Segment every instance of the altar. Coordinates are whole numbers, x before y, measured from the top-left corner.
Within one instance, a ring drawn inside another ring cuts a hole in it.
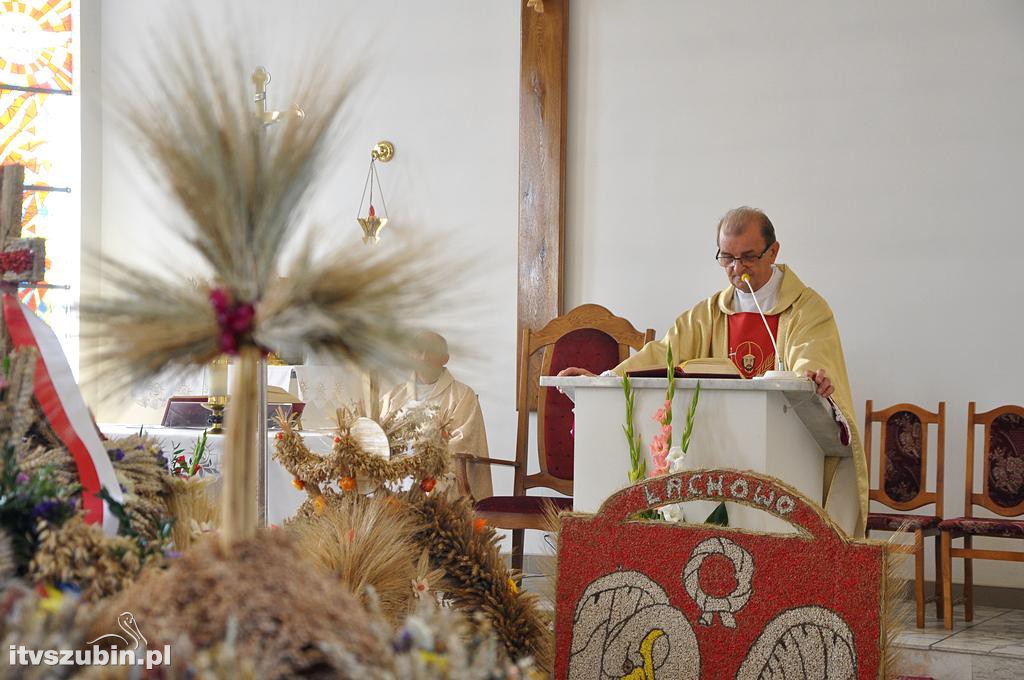
[[[270,525],[279,524],[293,515],[307,497],[305,493],[293,487],[291,475],[272,458],[267,465],[268,485],[267,520]],[[174,428],[144,425],[141,429],[145,435],[156,440],[165,454],[169,457],[175,450],[183,450],[179,453],[191,461],[197,440],[201,437],[203,430],[191,428]],[[200,460],[198,475],[219,477],[221,469],[224,435],[208,435],[204,453]],[[306,446],[314,453],[328,453],[333,446],[335,432],[307,432],[300,433]],[[116,424],[99,424],[99,428],[106,437],[113,438],[125,437],[139,434],[140,426]],[[268,450],[273,452],[275,432],[270,432]]]
[[[839,430],[828,402],[817,395],[811,380],[677,379],[674,400],[674,443],[678,443],[694,391],[699,381],[700,393],[688,452],[684,458],[685,469],[728,468],[766,473],[788,484],[820,504],[822,500],[824,456],[851,457],[852,449],[840,441]],[[629,451],[623,431],[625,410],[622,380],[617,377],[541,377],[540,386],[560,389],[574,401],[574,512],[596,512],[607,497],[628,485]],[[661,428],[652,415],[664,405],[667,383],[666,378],[635,378],[630,381],[635,394],[634,429],[640,434],[648,474],[654,467],[648,444]],[[828,509],[844,529],[851,531],[857,516],[856,482],[840,476],[835,483]],[[788,524],[755,509],[729,504],[730,525],[751,529],[785,532],[793,530]],[[718,504],[704,501],[691,501],[683,506],[687,521],[703,521]],[[728,489],[723,490],[722,501],[728,501]]]

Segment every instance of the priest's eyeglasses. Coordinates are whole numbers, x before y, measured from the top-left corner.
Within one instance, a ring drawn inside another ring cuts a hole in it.
[[[774,243],[767,246],[759,255],[747,255],[735,256],[728,254],[723,254],[719,248],[716,254],[716,259],[722,267],[727,267],[736,263],[742,263],[743,265],[750,266],[763,257],[768,251]]]

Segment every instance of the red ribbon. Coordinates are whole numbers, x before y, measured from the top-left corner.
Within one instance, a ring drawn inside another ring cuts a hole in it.
[[[14,347],[32,347],[40,350],[35,374],[34,395],[47,420],[74,460],[82,488],[82,499],[86,523],[103,524],[104,503],[98,496],[101,486],[96,462],[75,428],[53,381],[48,367],[27,319],[25,309],[12,295],[3,295],[4,318]]]

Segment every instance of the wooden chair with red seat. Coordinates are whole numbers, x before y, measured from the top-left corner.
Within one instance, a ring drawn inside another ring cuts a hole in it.
[[[573,492],[573,403],[555,389],[539,388],[536,428],[540,472],[528,475],[529,431],[529,397],[540,376],[531,371],[531,356],[543,350],[539,375],[553,375],[568,367],[584,368],[598,374],[614,367],[629,356],[630,348],[639,349],[654,338],[654,329],[640,332],[629,322],[599,305],[584,304],[554,319],[539,330],[524,329],[521,344],[517,396],[518,423],[515,461],[478,457],[467,454],[455,456],[462,465],[483,464],[514,467],[514,487],[512,496],[495,496],[475,501],[476,514],[494,527],[512,530],[512,562],[515,569],[522,569],[525,529],[545,529],[548,502],[558,510],[571,510],[572,498],[526,495],[528,489],[545,488],[570,496]]]
[[[968,407],[968,418],[964,516],[945,520],[940,524],[943,568],[944,625],[947,630],[952,629],[953,620],[952,579],[952,557],[964,558],[964,585],[965,621],[973,620],[973,559],[983,559],[1024,562],[1024,552],[1005,550],[973,549],[972,537],[1024,538],[1024,427],[1024,406],[1006,405],[981,413],[976,413],[976,404],[972,400]],[[974,493],[974,467],[975,431],[977,426],[984,426],[982,453],[982,493]],[[994,518],[974,516],[974,506],[983,508],[999,516]],[[952,541],[963,537],[963,548],[952,548]]]
[[[939,402],[938,411],[933,413],[913,404],[901,403],[875,412],[872,400],[867,400],[865,409],[864,446],[870,472],[872,453],[872,423],[881,423],[879,455],[878,488],[869,490],[869,498],[899,512],[869,513],[866,531],[905,531],[914,533],[914,545],[899,546],[900,550],[914,555],[915,574],[916,626],[923,629],[925,623],[924,564],[925,537],[935,536],[935,585],[933,598],[936,603],[936,617],[942,616],[941,563],[939,525],[942,520],[945,423],[945,402]],[[929,425],[937,427],[935,490],[930,492],[927,488]],[[912,514],[908,512],[928,505],[935,505],[932,514]]]

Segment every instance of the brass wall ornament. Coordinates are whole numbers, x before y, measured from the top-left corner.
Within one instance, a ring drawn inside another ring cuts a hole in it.
[[[377,143],[373,148],[371,152],[372,159],[381,161],[382,162],[388,162],[393,158],[395,151],[394,145],[390,142],[385,140]]]
[[[385,200],[376,167],[378,161],[385,163],[389,162],[394,156],[395,151],[393,143],[387,141],[380,141],[371,150],[371,158],[362,196],[356,218],[363,231],[363,244],[377,244],[380,240],[380,233],[389,221]],[[383,212],[383,218],[377,214],[374,204],[374,184],[376,184],[377,192]],[[367,203],[367,193],[369,193],[368,208],[365,218],[362,215],[363,205]]]

